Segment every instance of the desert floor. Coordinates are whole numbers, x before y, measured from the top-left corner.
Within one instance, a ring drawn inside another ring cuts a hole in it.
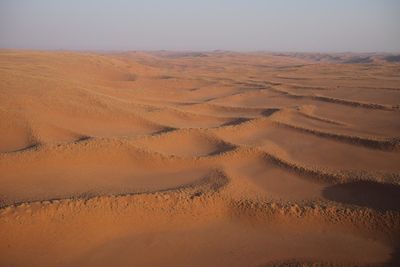
[[[208,53],[138,52],[49,52],[2,50],[0,54],[0,266],[307,266],[316,263],[322,266],[400,266],[400,65],[397,57],[384,55],[235,53],[218,51]]]

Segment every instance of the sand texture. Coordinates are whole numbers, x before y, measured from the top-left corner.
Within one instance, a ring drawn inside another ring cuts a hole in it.
[[[400,266],[400,64],[384,55],[238,53],[218,51],[208,53],[142,52],[48,52],[1,50],[0,55],[0,266],[97,266]]]

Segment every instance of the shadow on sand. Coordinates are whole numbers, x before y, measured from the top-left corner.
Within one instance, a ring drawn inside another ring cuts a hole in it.
[[[400,186],[391,184],[386,184],[369,181],[359,181],[343,184],[339,184],[328,187],[323,191],[323,196],[330,200],[342,203],[356,205],[373,209],[379,211],[387,211],[391,210],[396,211],[400,211]]]

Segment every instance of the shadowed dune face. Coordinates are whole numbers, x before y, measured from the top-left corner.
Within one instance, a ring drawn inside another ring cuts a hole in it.
[[[391,184],[385,184],[369,181],[358,181],[349,183],[333,185],[324,189],[323,195],[328,199],[339,202],[361,206],[382,211],[395,210],[400,211],[400,190],[400,186]]]
[[[396,55],[230,53],[226,52],[205,53],[133,52],[96,54],[89,53],[10,51],[0,51],[0,237],[0,266],[305,266],[316,264],[323,266],[398,266],[400,241],[400,67]]]

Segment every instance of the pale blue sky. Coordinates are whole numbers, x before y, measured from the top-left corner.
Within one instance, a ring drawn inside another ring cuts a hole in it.
[[[0,47],[5,48],[104,50],[211,50],[217,49],[245,51],[263,50],[268,51],[307,51],[340,52],[344,51],[367,52],[379,51],[400,52],[400,0],[221,0],[145,0],[141,1],[115,0],[0,0]]]

